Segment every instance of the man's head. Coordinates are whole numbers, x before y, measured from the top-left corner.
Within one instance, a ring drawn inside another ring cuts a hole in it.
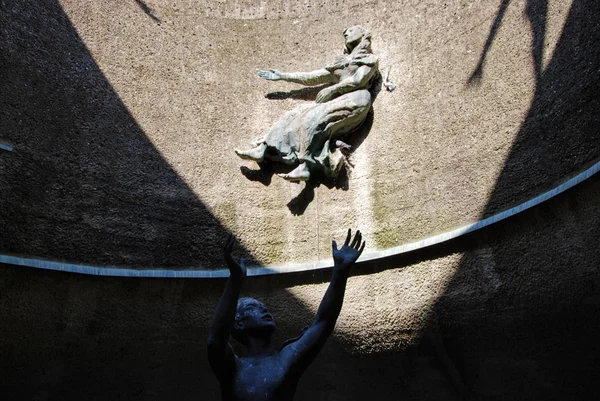
[[[234,324],[233,337],[245,345],[247,337],[270,337],[276,328],[274,319],[264,304],[252,298],[240,298],[238,301]]]

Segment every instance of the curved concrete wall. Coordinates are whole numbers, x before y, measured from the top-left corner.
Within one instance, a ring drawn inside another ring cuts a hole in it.
[[[597,245],[600,210],[597,199],[600,183],[597,178],[537,208],[431,253],[383,261],[392,269],[380,270],[387,265],[366,266],[349,280],[345,303],[335,333],[299,384],[297,400],[356,400],[373,397],[383,400],[504,399],[597,399],[600,395],[595,379],[599,373],[597,345],[600,328],[597,317],[600,310]],[[207,366],[205,345],[210,318],[224,284],[222,280],[198,280],[111,278],[78,275],[2,265],[0,277],[0,352],[3,361],[0,388],[7,399],[115,400],[219,399],[218,384]],[[243,294],[261,299],[269,306],[278,323],[277,342],[295,335],[311,320],[327,284],[327,272],[268,276],[248,279]]]
[[[207,2],[142,3],[133,0],[115,4],[87,2],[7,3],[3,139],[16,149],[3,155],[3,217],[7,230],[1,252],[91,264],[139,267],[210,268],[221,266],[219,244],[225,231],[234,231],[254,264],[267,265],[308,262],[328,258],[331,237],[341,237],[347,227],[358,227],[365,233],[369,250],[385,249],[466,224],[535,196],[598,158],[600,150],[594,110],[596,81],[587,77],[595,74],[597,48],[589,44],[586,21],[579,21],[578,2],[539,2],[500,4],[417,2],[302,3],[284,2],[213,3]],[[399,89],[378,94],[371,117],[355,142],[350,177],[342,177],[331,187],[294,184],[264,174],[257,182],[241,174],[240,166],[257,167],[238,159],[233,152],[265,132],[286,111],[313,98],[315,92],[298,90],[298,86],[259,80],[257,69],[308,70],[322,67],[342,51],[342,29],[358,22],[372,31],[374,52]]]
[[[59,1],[4,1],[0,9],[2,32],[0,96],[0,141],[14,147],[12,152],[0,150],[0,252],[99,265],[175,268],[220,268],[220,243],[226,231],[234,231],[251,263],[265,265],[326,259],[331,237],[342,237],[347,226],[363,229],[370,250],[381,250],[475,221],[539,194],[598,160],[600,153],[598,99],[600,52],[599,5],[592,0],[467,2],[301,2],[124,2]],[[432,249],[364,264],[349,282],[345,305],[335,334],[301,383],[297,399],[463,399],[596,399],[598,312],[598,177],[581,186],[497,226]],[[218,389],[204,358],[207,325],[222,288],[223,281],[99,278],[2,265],[0,272],[0,354],[3,360],[0,387],[12,399],[218,399]],[[267,130],[282,113],[315,96],[294,86],[258,80],[256,70],[267,67],[298,71],[322,66],[340,52],[344,27],[358,23],[373,31],[373,48],[398,89],[378,94],[371,117],[352,156],[353,172],[330,188],[290,184],[273,176],[251,181],[239,171],[243,163],[231,152]],[[279,339],[291,336],[309,322],[327,285],[327,271],[249,279],[245,293],[265,300],[279,319]]]

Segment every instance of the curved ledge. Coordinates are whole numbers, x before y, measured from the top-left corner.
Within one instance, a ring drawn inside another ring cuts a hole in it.
[[[554,188],[516,206],[489,217],[453,230],[418,241],[380,251],[371,252],[363,255],[360,261],[367,261],[405,253],[424,248],[447,241],[478,230],[508,218],[542,203],[579,184],[600,171],[600,161],[589,168]],[[179,270],[157,269],[136,269],[113,267],[101,267],[66,263],[39,259],[25,258],[7,255],[0,255],[0,263],[32,267],[43,269],[83,274],[103,276],[130,277],[181,278],[224,278],[229,276],[228,269],[206,270],[197,269]],[[322,260],[316,262],[300,264],[290,264],[282,266],[266,267],[248,267],[248,276],[257,276],[306,271],[333,267],[330,260]]]

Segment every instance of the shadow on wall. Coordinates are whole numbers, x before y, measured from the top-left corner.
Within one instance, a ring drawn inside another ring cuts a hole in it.
[[[153,10],[144,2],[141,0],[135,0],[135,1],[145,14],[149,17],[159,25],[163,22],[155,15]]]
[[[542,61],[545,39],[548,4],[548,0],[527,0],[526,9],[526,14],[531,26],[532,34],[532,42],[531,46],[533,62],[533,66],[536,80],[538,84],[542,74]],[[483,75],[483,69],[487,55],[502,23],[505,14],[511,0],[502,0],[491,28],[483,49],[478,63],[467,82],[468,86],[480,84]]]
[[[225,236],[225,229],[163,158],[128,111],[101,71],[57,1],[4,1],[0,7],[3,44],[0,59],[2,67],[0,114],[2,136],[13,144],[15,151],[0,156],[0,224],[3,228],[0,234],[0,252],[101,265],[184,268],[197,267],[216,268],[214,255],[221,255],[220,244]],[[250,263],[258,263],[248,252],[243,251]]]
[[[457,242],[466,252],[455,275],[434,308],[427,326],[411,348],[416,349],[428,343],[433,331],[442,346],[448,380],[454,382],[455,394],[473,400],[539,399],[552,400],[600,398],[600,390],[593,384],[600,371],[600,353],[596,344],[600,333],[600,324],[596,318],[600,311],[598,272],[600,257],[598,253],[600,214],[598,199],[600,180],[596,177],[587,183],[533,210]],[[600,26],[598,22],[600,3],[594,0],[573,0],[553,57],[543,71],[541,62],[548,5],[547,0],[529,0],[526,8],[532,31],[531,55],[536,77],[536,92],[529,111],[514,142],[482,217],[497,213],[500,207],[512,206],[510,201],[525,199],[548,189],[565,178],[586,168],[600,157]],[[469,80],[482,79],[483,62],[509,1],[502,1],[478,66]]]
[[[595,16],[599,10],[598,2],[583,0],[574,0],[564,24],[562,33],[547,67],[542,72],[541,59],[546,20],[547,0],[529,0],[527,4],[527,15],[531,24],[533,35],[531,52],[533,65],[537,75],[535,94],[529,111],[514,142],[484,213],[484,218],[495,213],[501,208],[513,206],[510,201],[527,199],[552,187],[565,178],[584,169],[600,157],[600,99],[597,92],[600,87],[600,49],[597,45],[600,33]]]

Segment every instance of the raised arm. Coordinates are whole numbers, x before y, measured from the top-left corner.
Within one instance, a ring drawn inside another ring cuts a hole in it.
[[[289,344],[283,348],[281,352],[291,370],[298,374],[302,373],[319,352],[327,339],[333,331],[343,303],[346,284],[350,269],[362,252],[365,246],[360,231],[357,231],[351,243],[351,230],[348,230],[348,234],[344,244],[341,249],[337,249],[337,243],[332,240],[332,251],[334,262],[334,266],[330,284],[322,300],[313,324],[308,328],[298,340]]]
[[[378,70],[374,67],[364,65],[359,67],[355,73],[351,76],[342,80],[337,84],[324,88],[317,94],[316,101],[318,103],[323,103],[343,94],[359,89],[367,88],[371,80]]]
[[[260,71],[258,75],[264,79],[276,81],[279,80],[301,84],[307,86],[314,86],[322,84],[337,82],[338,77],[324,68],[310,72],[306,72],[284,73],[274,69],[272,69],[265,71]]]
[[[243,258],[238,264],[233,258],[231,252],[236,239],[229,233],[224,248],[224,256],[231,275],[228,280],[223,294],[219,302],[212,321],[208,341],[208,359],[211,367],[220,381],[222,381],[232,377],[235,371],[235,356],[229,342],[229,338],[233,327],[238,300],[242,284],[246,274],[246,269]]]

